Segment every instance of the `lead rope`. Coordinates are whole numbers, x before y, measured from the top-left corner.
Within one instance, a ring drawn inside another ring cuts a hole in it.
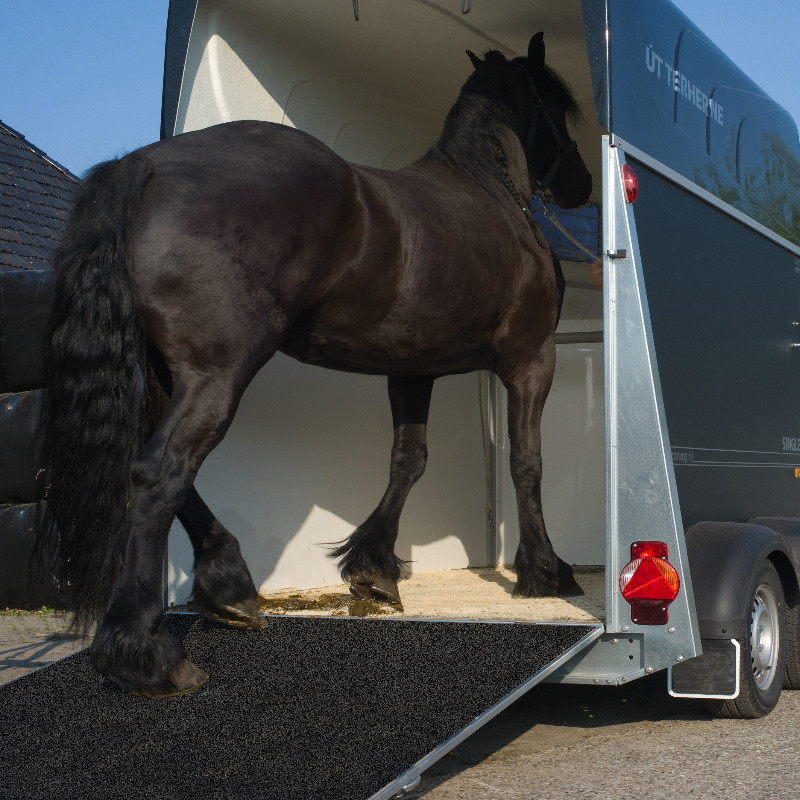
[[[556,215],[545,203],[540,195],[534,195],[539,201],[543,209],[544,216],[574,245],[591,259],[592,263],[598,260],[598,254],[591,251],[578,241],[559,220]]]

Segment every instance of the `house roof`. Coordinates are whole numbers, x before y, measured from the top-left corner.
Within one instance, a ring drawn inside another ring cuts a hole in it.
[[[79,179],[25,139],[24,136],[0,121],[0,272],[15,269],[50,269],[53,253],[61,238],[74,193],[79,183]]]

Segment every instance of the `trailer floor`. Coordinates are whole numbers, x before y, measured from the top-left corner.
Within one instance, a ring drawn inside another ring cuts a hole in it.
[[[598,625],[500,624],[270,616],[265,631],[238,631],[220,627],[189,614],[169,614],[166,622],[193,660],[212,676],[205,688],[184,697],[152,702],[120,693],[91,668],[86,650],[0,687],[0,771],[3,800],[49,800],[63,796],[102,800],[168,797],[251,800],[361,800],[390,797],[398,787],[395,782],[436,749],[443,755],[450,741],[489,718],[514,697],[599,634]]]
[[[576,567],[576,579],[584,591],[584,596],[561,598],[517,598],[512,595],[516,577],[513,568],[505,564],[494,568],[457,569],[415,574],[399,583],[402,609],[385,604],[355,603],[345,584],[303,590],[287,589],[262,595],[262,611],[272,614],[298,614],[316,616],[365,616],[371,614],[389,615],[393,617],[417,619],[444,619],[580,622],[599,622],[605,618],[605,577],[603,569],[598,567]]]

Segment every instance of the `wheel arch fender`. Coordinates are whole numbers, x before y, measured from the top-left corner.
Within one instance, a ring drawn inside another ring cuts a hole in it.
[[[780,535],[787,547],[787,552],[776,552],[770,557],[773,561],[782,581],[787,601],[800,595],[800,581],[798,577],[800,570],[800,519],[781,517],[759,517],[748,520],[748,524],[760,525],[773,530]]]
[[[779,531],[760,523],[767,518],[760,518],[744,523],[720,522],[702,522],[692,525],[686,532],[686,544],[701,639],[745,639],[751,604],[750,587],[754,572],[767,558],[774,564],[785,586],[797,584],[795,561],[790,548]],[[798,524],[798,544],[800,544],[800,522]]]

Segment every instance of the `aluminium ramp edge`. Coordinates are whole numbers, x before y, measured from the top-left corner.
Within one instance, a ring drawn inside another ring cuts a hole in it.
[[[269,617],[264,631],[228,630],[189,614],[169,614],[167,623],[194,662],[211,674],[211,681],[199,691],[182,697],[152,702],[116,691],[91,668],[87,649],[0,688],[0,780],[4,800],[50,800],[54,797],[110,798],[157,797],[257,800],[364,800],[390,797],[458,743],[602,632],[601,624],[511,623],[307,617]]]
[[[416,786],[420,779],[421,774],[455,747],[505,709],[575,655],[599,638],[605,627],[600,624],[554,623],[526,623],[537,626],[539,632],[557,638],[559,633],[565,633],[568,627],[582,628],[584,634],[576,641],[569,637],[572,643],[545,666],[510,691],[506,696],[474,718],[460,731],[438,746],[396,779],[372,796],[368,800],[386,800],[404,789]],[[496,625],[499,623],[478,623]]]

